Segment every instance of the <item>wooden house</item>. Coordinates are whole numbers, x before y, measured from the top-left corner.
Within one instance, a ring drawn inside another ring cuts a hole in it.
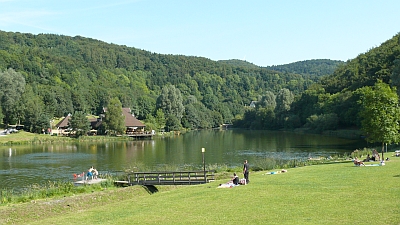
[[[129,135],[134,135],[132,136],[138,135],[145,134],[145,125],[135,117],[130,108],[122,108],[122,114],[124,115],[125,121],[125,126],[126,128],[125,133]],[[71,117],[71,114],[70,114],[64,118],[58,123],[56,125],[57,131],[56,129],[57,135],[69,135],[70,131],[69,130],[69,121]],[[89,117],[88,119],[90,123],[91,129],[89,133],[91,135],[97,135],[97,132],[101,126],[105,115],[103,114],[98,117],[99,118],[93,117]],[[107,108],[103,108],[103,112],[106,113]]]
[[[130,108],[122,108],[122,112],[125,118],[125,120],[126,134],[143,133],[144,133],[144,131],[145,125],[135,117]]]
[[[68,131],[69,125],[69,121],[71,117],[71,114],[69,114],[61,120],[56,124],[56,130],[54,130],[52,131],[53,135],[54,133],[58,135],[69,135],[69,129]]]

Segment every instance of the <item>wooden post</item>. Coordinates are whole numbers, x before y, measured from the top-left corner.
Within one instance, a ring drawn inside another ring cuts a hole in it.
[[[206,173],[205,166],[205,148],[202,148],[202,152],[203,166],[204,178],[204,182],[207,183]]]

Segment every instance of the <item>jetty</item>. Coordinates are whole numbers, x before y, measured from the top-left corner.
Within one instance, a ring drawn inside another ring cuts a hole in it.
[[[154,133],[148,133],[144,132],[140,132],[138,133],[128,133],[123,136],[125,136],[130,137],[136,139],[151,138],[156,134]]]
[[[108,179],[103,179],[97,178],[99,179],[90,179],[86,180],[84,179],[79,181],[75,181],[74,184],[76,185],[80,185],[87,184],[85,185],[97,184],[105,181]]]
[[[119,186],[123,186],[142,185],[146,186],[155,185],[194,185],[207,183],[215,180],[215,173],[214,169],[209,171],[175,171],[153,172],[136,172],[128,174],[127,179],[128,180],[116,181],[115,180],[115,184]]]
[[[225,123],[221,125],[220,125],[222,129],[226,129],[224,130],[228,129],[228,128],[233,126],[233,124],[229,123]]]
[[[98,184],[102,182],[107,181],[107,179],[104,179],[96,177],[91,176],[87,177],[83,171],[81,174],[74,174],[74,180],[73,184],[78,186],[81,185],[85,185]]]

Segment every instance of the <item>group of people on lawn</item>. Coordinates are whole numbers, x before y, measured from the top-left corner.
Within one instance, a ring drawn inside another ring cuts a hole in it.
[[[242,184],[243,185],[250,183],[249,182],[249,167],[248,162],[246,159],[244,162],[243,168],[243,172],[244,178],[240,180],[236,173],[233,174],[233,178],[228,182],[225,184],[224,185],[224,186],[229,185],[227,186],[236,185],[234,186]],[[223,186],[221,183],[220,186]]]
[[[369,153],[366,158],[362,161],[360,160],[356,157],[355,156],[354,163],[357,166],[361,166],[361,165],[365,166],[364,162],[376,161],[380,161],[380,157],[378,152],[374,149],[372,153],[372,158]]]

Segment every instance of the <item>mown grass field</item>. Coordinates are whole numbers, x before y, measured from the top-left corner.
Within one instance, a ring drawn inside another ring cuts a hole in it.
[[[288,172],[274,175],[266,175],[267,171],[250,173],[250,185],[228,188],[217,188],[219,184],[228,181],[224,180],[216,181],[208,184],[193,186],[158,186],[159,192],[150,195],[143,187],[137,186],[53,199],[40,200],[21,204],[14,204],[0,207],[0,224],[181,224],[334,224],[400,224],[400,158],[392,157],[392,153],[388,153],[384,156],[391,158],[384,166],[375,166],[355,167],[352,162],[325,164],[288,169]]]
[[[29,144],[52,143],[74,142],[79,141],[92,141],[90,142],[99,141],[111,141],[132,140],[127,137],[103,136],[82,136],[78,138],[61,136],[51,136],[47,134],[39,134],[22,131],[18,131],[20,132],[7,135],[0,135],[0,145],[18,145]]]

